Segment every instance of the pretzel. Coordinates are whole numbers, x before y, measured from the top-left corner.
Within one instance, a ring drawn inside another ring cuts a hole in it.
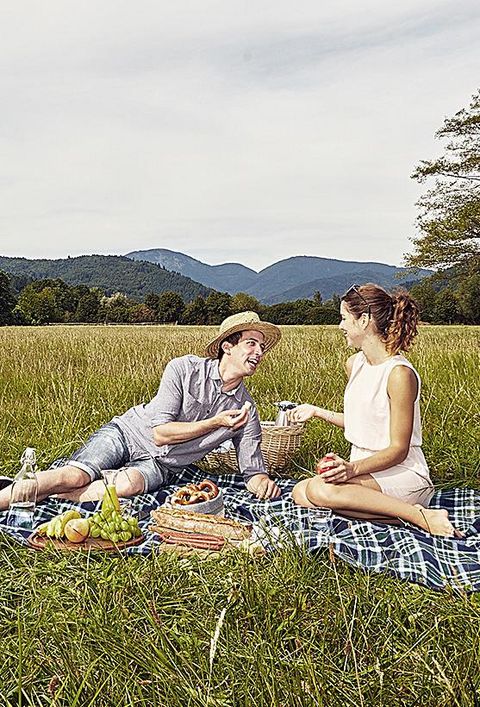
[[[214,498],[218,495],[219,491],[218,487],[211,481],[207,479],[198,484],[190,483],[176,491],[171,498],[171,503],[174,505],[192,505],[196,503],[210,500]]]
[[[206,479],[198,484],[198,490],[207,492],[208,499],[212,499],[216,497],[219,493],[219,489],[213,481]]]
[[[172,495],[171,502],[178,505],[188,505],[190,502],[191,495],[190,491],[186,488],[180,488],[176,493]]]
[[[185,488],[180,489],[174,494],[172,496],[171,500],[174,505],[192,505],[199,502],[203,502],[209,500],[209,496],[206,492],[198,490],[198,486],[196,491]]]
[[[192,493],[189,500],[187,505],[194,504],[200,502],[204,502],[209,500],[209,498],[208,494],[202,491],[197,491]]]

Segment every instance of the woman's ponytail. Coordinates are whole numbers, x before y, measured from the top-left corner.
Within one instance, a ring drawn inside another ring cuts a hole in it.
[[[402,290],[392,294],[392,303],[393,307],[392,318],[386,331],[385,341],[386,347],[388,352],[393,355],[401,351],[408,351],[410,348],[418,332],[419,313],[419,309],[414,299],[410,296],[408,292]]]

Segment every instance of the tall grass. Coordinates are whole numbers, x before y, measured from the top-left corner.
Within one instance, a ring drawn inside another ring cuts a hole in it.
[[[36,554],[4,537],[0,539],[0,608],[2,615],[0,630],[3,664],[0,692],[0,705],[106,705],[245,705],[475,705],[480,699],[480,681],[478,671],[480,605],[477,596],[433,592],[379,575],[367,575],[330,558],[327,551],[313,557],[294,547],[256,561],[239,553],[218,558],[180,557],[170,553],[128,558],[46,552]],[[73,449],[93,430],[119,412],[154,395],[165,363],[175,355],[201,351],[213,330],[182,327],[59,327],[31,329],[1,329],[0,390],[0,432],[2,473],[14,474],[23,446],[37,446],[42,467]],[[479,434],[479,328],[424,328],[411,357],[423,379],[424,448],[437,485],[477,484],[480,461]],[[307,401],[341,409],[345,378],[343,363],[348,353],[336,327],[288,327],[281,342],[248,384],[264,420],[273,418],[275,400]],[[308,428],[298,461],[308,465],[330,448],[345,454],[349,451],[340,431],[314,421]],[[212,662],[210,642],[224,608],[224,618]]]

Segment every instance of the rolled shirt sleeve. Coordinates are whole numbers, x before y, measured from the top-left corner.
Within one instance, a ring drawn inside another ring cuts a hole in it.
[[[182,404],[183,397],[182,380],[182,359],[174,359],[167,364],[164,370],[157,394],[149,403],[145,405],[145,414],[149,420],[152,428],[164,424],[171,422],[176,421],[179,415]]]

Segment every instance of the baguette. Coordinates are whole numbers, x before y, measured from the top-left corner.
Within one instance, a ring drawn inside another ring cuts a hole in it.
[[[166,530],[170,530],[179,531],[187,533],[196,533],[224,538],[232,540],[241,540],[250,538],[252,526],[234,520],[216,516],[198,513],[187,512],[176,508],[161,508],[150,512],[154,524],[148,528],[154,532],[161,533]]]
[[[160,534],[161,541],[166,544],[214,551],[220,551],[224,546],[226,542],[225,538],[202,534],[188,533],[166,530]]]

